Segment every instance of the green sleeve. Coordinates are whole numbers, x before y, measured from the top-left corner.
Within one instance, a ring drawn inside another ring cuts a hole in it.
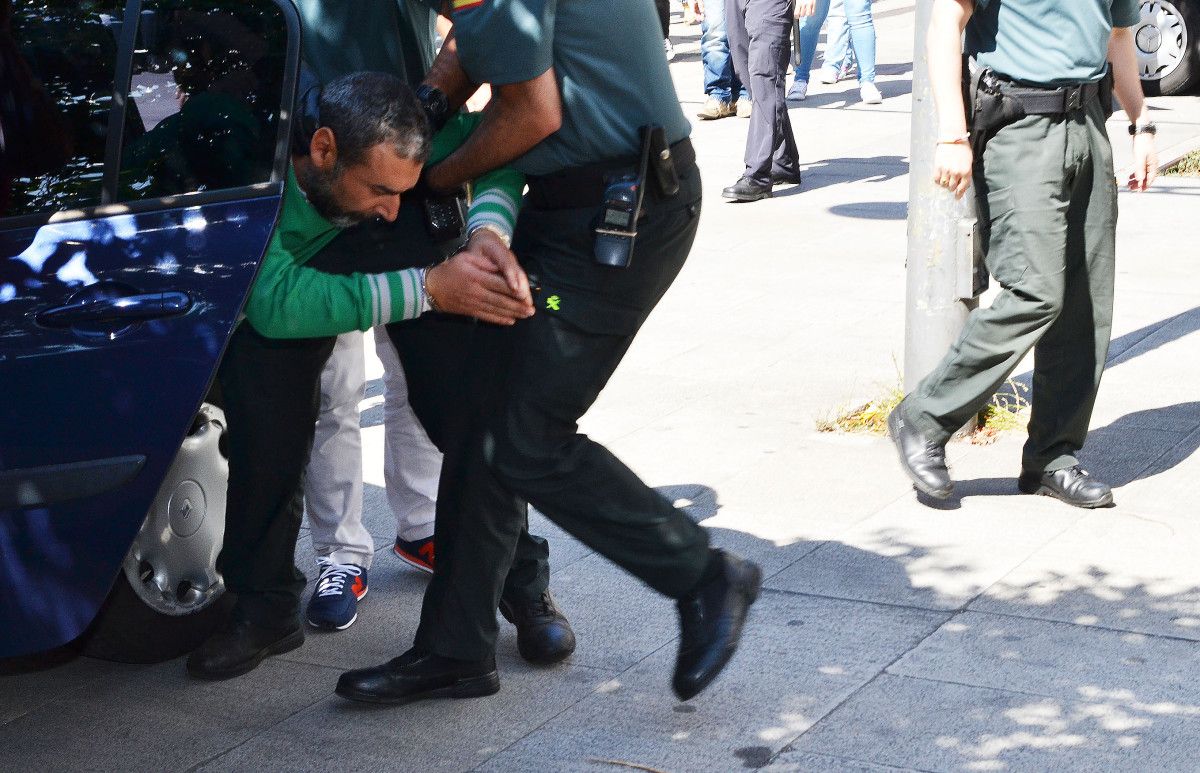
[[[510,236],[514,232],[521,197],[525,186],[525,176],[511,167],[506,166],[486,173],[474,181],[468,213],[468,231],[485,224],[494,225]],[[434,138],[429,164],[437,163],[463,144],[471,133],[483,119],[481,113],[459,113],[453,117]]]
[[[278,233],[273,236],[245,309],[245,316],[257,332],[269,338],[304,338],[330,336],[356,330],[366,330],[374,325],[416,318],[425,308],[418,269],[372,274],[334,274],[307,267],[285,249]]]

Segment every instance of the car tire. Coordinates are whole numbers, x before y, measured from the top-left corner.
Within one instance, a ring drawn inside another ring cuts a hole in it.
[[[214,563],[223,537],[228,468],[223,439],[225,427],[224,412],[208,401],[202,405],[123,564],[116,583],[91,626],[77,642],[82,652],[91,657],[127,663],[153,663],[175,658],[196,648],[229,615],[233,597],[226,593]]]
[[[1186,93],[1194,87],[1200,75],[1200,6],[1196,0],[1150,0],[1141,4],[1141,19],[1134,30],[1135,48],[1144,93],[1148,96],[1172,96]]]

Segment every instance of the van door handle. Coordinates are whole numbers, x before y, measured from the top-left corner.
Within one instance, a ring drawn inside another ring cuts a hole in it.
[[[134,322],[181,315],[187,312],[193,303],[188,293],[173,291],[169,292],[137,294],[112,298],[94,298],[75,301],[39,312],[34,316],[38,323],[47,327],[60,328],[78,325],[111,322]]]

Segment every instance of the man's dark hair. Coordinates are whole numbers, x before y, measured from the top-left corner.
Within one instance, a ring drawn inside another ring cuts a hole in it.
[[[338,150],[338,165],[347,166],[362,162],[370,148],[381,143],[390,143],[402,158],[424,162],[430,150],[431,132],[424,110],[411,88],[397,76],[376,72],[359,72],[336,78],[323,88],[319,102],[320,124],[329,128],[334,134]]]

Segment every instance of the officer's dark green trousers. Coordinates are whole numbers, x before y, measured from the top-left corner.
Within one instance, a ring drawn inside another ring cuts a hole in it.
[[[1064,116],[1030,116],[1002,129],[988,141],[974,177],[980,222],[988,226],[986,266],[1003,289],[989,307],[973,311],[955,345],[904,403],[905,417],[932,440],[945,441],[981,409],[1031,349],[1035,356],[1030,423],[1022,461],[1023,470],[1050,471],[1073,466],[1086,435],[1110,340],[1114,274],[1114,248],[1117,201],[1111,150],[1099,101],[1093,98],[1087,105]]]
[[[623,357],[641,324],[678,274],[690,250],[699,219],[701,192],[698,170],[692,165],[681,171],[681,191],[676,197],[660,202],[648,191],[631,266],[624,269],[599,266],[593,260],[593,228],[598,208],[549,210],[523,209],[512,248],[541,289],[534,295],[538,313],[508,329],[479,325],[475,359],[468,370],[490,398],[466,444],[445,454],[435,533],[438,566],[426,593],[415,646],[446,657],[477,660],[493,654],[497,632],[496,605],[524,523],[526,500],[576,538],[667,596],[681,597],[697,585],[708,559],[707,534],[603,447],[578,432],[577,420],[588,410]]]

